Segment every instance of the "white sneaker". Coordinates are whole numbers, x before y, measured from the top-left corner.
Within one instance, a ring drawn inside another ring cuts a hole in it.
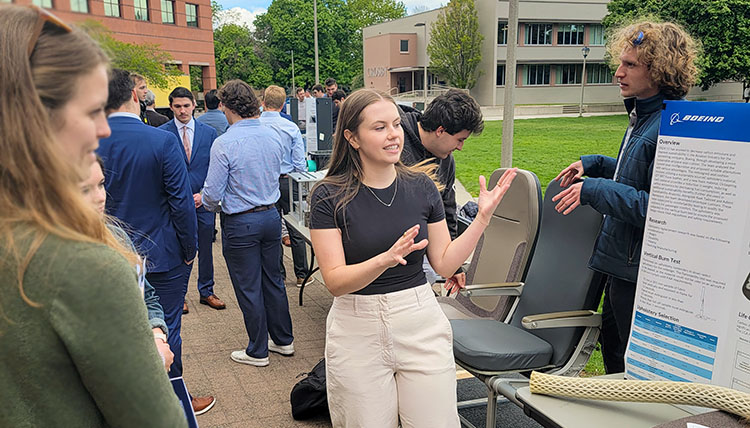
[[[259,367],[264,367],[269,365],[269,357],[262,358],[258,358],[252,357],[246,354],[245,350],[240,350],[238,351],[233,351],[230,356],[232,360],[239,363],[251,365]]]
[[[269,336],[268,343],[268,347],[269,351],[277,353],[286,356],[292,356],[294,353],[294,348],[293,343],[286,345],[279,345],[275,344]]]

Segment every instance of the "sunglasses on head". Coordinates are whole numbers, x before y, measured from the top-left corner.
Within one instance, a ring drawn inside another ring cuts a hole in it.
[[[643,31],[639,31],[638,35],[636,37],[632,42],[632,44],[635,48],[636,47],[642,44],[644,40],[644,35]]]
[[[28,56],[30,57],[35,48],[44,26],[44,24],[48,22],[56,26],[65,32],[68,33],[72,32],[72,28],[50,12],[35,5],[30,5],[31,8],[36,11],[38,15],[33,34],[28,45]]]

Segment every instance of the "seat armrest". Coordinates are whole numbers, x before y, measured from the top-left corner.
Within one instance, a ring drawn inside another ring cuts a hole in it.
[[[524,284],[523,282],[505,282],[501,283],[475,284],[468,285],[460,292],[467,297],[492,296],[520,296],[523,290]]]
[[[581,310],[579,311],[569,311],[532,315],[527,316],[522,319],[522,326],[527,329],[561,328],[562,327],[599,327],[601,324],[601,314],[590,310]]]

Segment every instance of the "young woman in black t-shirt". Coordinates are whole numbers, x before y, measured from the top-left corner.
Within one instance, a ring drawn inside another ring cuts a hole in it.
[[[355,92],[342,104],[328,174],[311,193],[311,238],[326,286],[335,297],[327,322],[326,345],[328,402],[334,427],[396,427],[400,422],[403,427],[459,427],[456,405],[456,384],[450,325],[438,305],[422,271],[422,260],[425,253],[438,274],[449,277],[470,254],[515,175],[515,170],[509,170],[492,190],[486,189],[485,177],[480,177],[479,212],[475,222],[456,240],[451,242],[438,189],[426,174],[404,166],[399,162],[404,137],[396,104],[387,94],[367,89]]]

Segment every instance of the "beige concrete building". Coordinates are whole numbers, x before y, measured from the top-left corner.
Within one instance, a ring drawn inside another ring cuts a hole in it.
[[[519,17],[515,103],[520,104],[548,104],[579,105],[583,80],[585,105],[621,103],[613,74],[605,62],[605,34],[601,21],[606,14],[608,0],[521,0],[519,7]],[[426,51],[430,31],[441,9],[436,9],[368,27],[363,30],[365,86],[385,91],[405,99],[421,100],[423,96],[424,67],[429,61]],[[505,85],[505,61],[507,53],[507,32],[508,0],[476,0],[475,4],[478,13],[480,30],[484,36],[480,69],[482,73],[476,85],[470,92],[482,106],[502,105]],[[705,92],[696,87],[687,98],[726,101],[741,99],[742,83],[722,83]],[[447,83],[428,69],[428,98],[437,95]],[[583,69],[583,47],[588,47],[585,75]]]

